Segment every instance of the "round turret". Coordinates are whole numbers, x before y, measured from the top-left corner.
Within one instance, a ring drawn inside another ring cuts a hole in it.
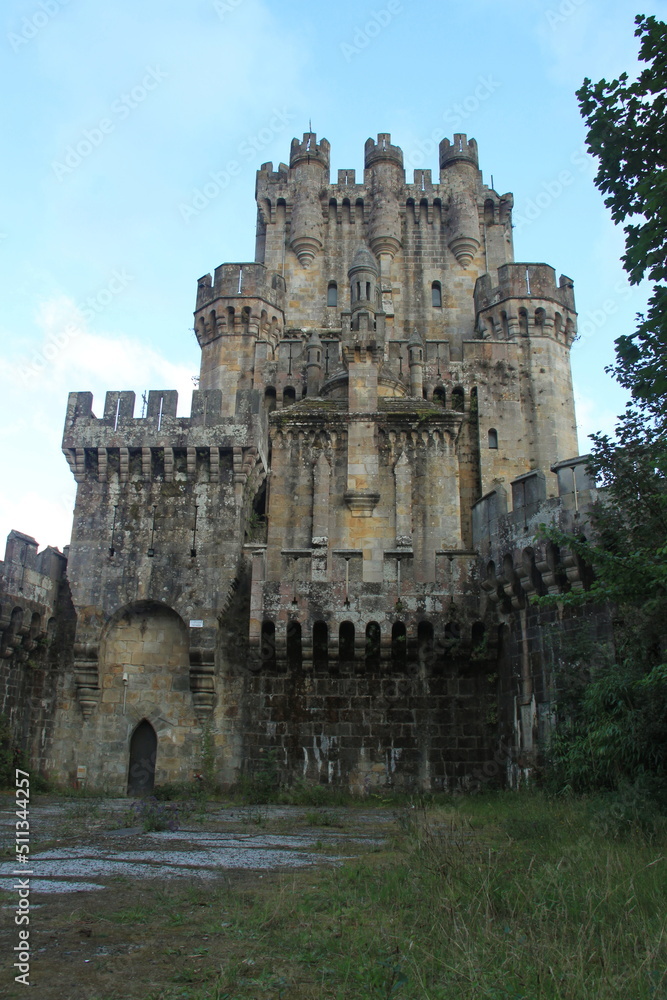
[[[311,333],[306,345],[307,363],[306,362],[307,376],[307,393],[309,397],[316,396],[319,394],[322,372],[322,343],[317,331],[313,330]]]
[[[304,134],[301,142],[296,138],[292,139],[290,154],[290,169],[294,168],[301,164],[314,165],[320,166],[328,172],[330,164],[330,143],[324,137],[318,144],[316,133],[309,132]]]
[[[353,312],[361,309],[375,312],[377,308],[377,292],[379,269],[375,256],[365,247],[360,247],[355,254],[348,275],[350,282],[351,304]]]
[[[368,138],[365,144],[365,167],[368,168],[380,162],[391,162],[403,170],[403,153],[401,148],[391,144],[391,135],[388,133],[379,133],[377,139],[377,144],[372,138]]]
[[[478,149],[475,139],[467,140],[467,135],[462,133],[454,134],[454,140],[451,144],[448,138],[444,138],[441,142],[439,147],[440,163],[440,169],[442,170],[457,162],[469,163],[478,169]]]
[[[369,239],[372,252],[384,259],[383,270],[386,276],[391,261],[401,246],[401,227],[399,205],[402,196],[405,174],[403,167],[403,154],[401,148],[391,144],[391,136],[387,133],[379,133],[376,144],[370,137],[365,145],[366,184],[370,186],[372,194],[372,205],[369,223]]]
[[[294,171],[295,185],[291,219],[291,234],[290,245],[303,267],[308,267],[322,248],[322,215],[319,197],[321,186],[329,181],[329,157],[330,145],[326,139],[322,139],[318,145],[316,133],[304,133],[303,140],[293,139],[290,154],[290,171]]]
[[[466,269],[478,252],[481,242],[477,202],[479,182],[478,157],[477,145],[474,139],[468,140],[465,134],[459,133],[454,135],[453,144],[446,137],[440,144],[440,156],[441,184],[449,193],[449,209],[447,223],[448,245],[460,265]]]
[[[410,372],[410,391],[412,396],[421,398],[423,395],[423,353],[424,347],[423,342],[416,329],[408,343],[409,364]]]

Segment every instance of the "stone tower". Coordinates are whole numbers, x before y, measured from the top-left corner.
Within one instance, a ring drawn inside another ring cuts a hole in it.
[[[556,563],[514,538],[515,556],[495,553],[513,534],[526,532],[545,503],[556,519],[589,489],[577,451],[569,352],[577,328],[572,283],[545,264],[514,262],[510,194],[499,195],[482,181],[476,143],[462,134],[441,143],[439,176],[422,169],[406,180],[401,149],[384,133],[366,142],[363,180],[343,169],[330,181],[330,144],[310,132],[292,142],[289,165],[264,163],[258,172],[256,261],[222,265],[198,281],[194,328],[201,350],[201,375],[189,418],[177,417],[174,391],[152,390],[145,415],[135,417],[133,393],[111,391],[98,418],[89,393],[71,394],[62,446],[79,486],[67,572],[76,619],[72,669],[64,679],[49,746],[51,770],[70,779],[84,763],[89,782],[121,791],[151,787],[153,781],[189,780],[200,767],[202,739],[214,741],[216,774],[226,784],[270,761],[281,779],[339,783],[361,790],[377,785],[430,789],[464,787],[496,762],[501,739],[514,765],[531,746],[539,708],[549,693],[535,690],[534,667],[519,650],[526,594],[560,585]],[[569,586],[581,583],[571,559]]]

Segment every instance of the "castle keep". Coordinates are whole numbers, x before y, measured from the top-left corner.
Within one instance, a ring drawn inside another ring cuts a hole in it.
[[[587,585],[575,556],[534,539],[540,521],[577,529],[592,493],[583,458],[578,458],[569,353],[577,329],[572,282],[544,263],[516,263],[512,247],[512,194],[499,195],[482,181],[475,141],[458,134],[440,144],[439,174],[419,169],[407,180],[401,150],[386,133],[366,142],[363,178],[343,169],[331,178],[329,143],[308,133],[292,142],[289,165],[264,163],[256,175],[257,227],[255,262],[223,264],[198,282],[194,329],[201,349],[201,370],[189,417],[178,417],[175,391],[153,390],[140,417],[131,392],[108,391],[102,413],[93,414],[91,393],[70,394],[62,448],[78,485],[72,537],[67,559],[13,531],[3,569],[1,614],[4,706],[40,768],[62,781],[84,780],[118,793],[141,791],[156,782],[189,781],[202,767],[202,746],[223,784],[268,768],[277,779],[341,784],[362,791],[385,786],[431,790],[465,788],[486,779],[515,781],[551,722],[549,613],[530,608],[528,597]]]

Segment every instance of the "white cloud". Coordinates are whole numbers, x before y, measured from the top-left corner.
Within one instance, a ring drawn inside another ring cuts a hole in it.
[[[586,454],[590,451],[592,444],[588,436],[594,433],[603,433],[613,437],[615,426],[617,422],[617,413],[609,408],[601,407],[599,401],[592,398],[581,391],[575,384],[574,393],[580,454]]]
[[[0,361],[0,395],[3,411],[0,430],[6,474],[0,495],[0,538],[14,528],[32,535],[42,544],[66,545],[69,539],[75,483],[59,450],[68,391],[93,391],[95,412],[100,416],[104,402],[104,393],[109,389],[132,389],[137,393],[136,416],[141,414],[141,392],[148,388],[178,389],[180,414],[189,415],[194,371],[191,367],[171,362],[151,348],[118,334],[91,330],[81,311],[69,296],[58,295],[41,302],[34,321],[41,336],[34,340],[13,341],[5,330],[4,343],[14,343],[13,355]]]

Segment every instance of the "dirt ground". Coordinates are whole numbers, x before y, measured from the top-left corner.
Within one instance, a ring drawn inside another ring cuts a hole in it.
[[[181,820],[178,831],[144,832],[128,809],[127,800],[59,800],[47,797],[31,805],[30,948],[29,996],[53,1000],[201,1000],[236,996],[223,988],[224,980],[254,973],[257,938],[261,938],[264,916],[255,927],[253,916],[273,906],[279,919],[281,901],[312,887],[318,872],[340,865],[341,860],[379,850],[393,820],[386,810],[340,810],[274,806],[228,807],[208,803]],[[14,802],[8,796],[0,809],[3,855],[0,871],[1,903],[5,915],[0,932],[0,997],[25,997],[26,986],[14,981],[19,928],[14,921],[18,903],[16,864],[14,858]],[[292,996],[281,992],[279,969],[267,970],[255,996]]]

